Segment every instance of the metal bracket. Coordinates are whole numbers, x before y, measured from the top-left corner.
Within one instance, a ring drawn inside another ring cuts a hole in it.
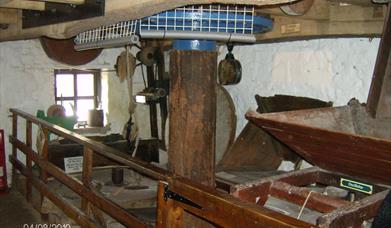
[[[164,200],[167,201],[169,199],[171,199],[196,208],[198,209],[202,209],[202,207],[201,206],[186,198],[170,190],[168,185],[165,185],[164,190]]]

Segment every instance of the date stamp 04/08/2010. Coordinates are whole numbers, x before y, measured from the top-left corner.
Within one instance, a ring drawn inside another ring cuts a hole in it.
[[[22,228],[71,228],[73,227],[69,224],[51,224],[39,223],[37,224],[24,224]]]

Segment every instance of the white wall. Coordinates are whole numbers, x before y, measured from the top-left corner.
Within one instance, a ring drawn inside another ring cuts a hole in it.
[[[53,70],[73,68],[83,69],[102,68],[112,70],[116,61],[116,57],[125,49],[121,48],[104,50],[100,56],[89,64],[82,66],[74,67],[58,63],[48,58],[42,49],[39,40],[24,41],[6,42],[0,43],[0,129],[5,129],[5,135],[11,134],[12,125],[9,116],[9,108],[18,108],[34,115],[38,109],[47,110],[48,107],[54,103],[54,81]],[[128,119],[127,109],[129,98],[126,83],[120,83],[114,72],[106,73],[107,86],[106,91],[110,96],[108,102],[109,112],[107,118],[112,125],[112,132],[121,132],[124,124]],[[18,126],[19,138],[24,140],[25,125],[24,121],[20,120]],[[11,153],[11,146],[7,141],[6,146],[7,155]],[[11,175],[9,171],[11,166],[7,162],[8,176]],[[140,84],[140,80],[136,78],[136,87]],[[33,129],[34,135],[37,129]],[[32,141],[35,142],[35,136]]]
[[[233,98],[237,110],[238,122],[237,134],[239,133],[247,121],[242,117],[249,108],[256,109],[254,95],[271,96],[275,94],[285,94],[312,97],[332,101],[337,105],[346,104],[350,98],[355,97],[364,102],[368,93],[379,41],[378,39],[371,40],[356,38],[354,39],[330,39],[280,43],[235,47],[234,51],[235,57],[241,61],[243,69],[243,75],[242,82],[238,85],[226,87]],[[8,117],[8,108],[18,108],[34,114],[38,108],[46,110],[54,102],[53,69],[70,67],[57,63],[47,58],[37,40],[26,41],[6,42],[0,43],[0,128],[6,129],[6,135],[11,134],[11,121]],[[115,133],[121,131],[122,124],[128,120],[127,109],[128,96],[125,83],[120,84],[112,72],[107,76],[108,84],[107,92],[110,96],[111,103],[107,106],[112,110],[108,118]],[[118,55],[124,49],[109,49],[102,52],[101,56],[89,64],[79,68],[101,68],[112,69]],[[148,110],[145,106],[139,106],[137,113],[141,136],[147,137],[149,133]],[[135,75],[136,91],[142,87],[139,70]],[[223,46],[220,50],[220,59],[225,56],[226,50]],[[24,130],[22,122],[19,129],[20,135],[24,135]],[[7,142],[7,154],[12,150]]]
[[[282,94],[300,96],[306,96],[334,102],[334,106],[344,105],[354,97],[365,103],[368,94],[380,39],[356,38],[352,39],[326,39],[268,44],[235,47],[233,51],[235,57],[241,62],[243,70],[242,80],[239,85],[225,86],[233,98],[236,108],[238,119],[237,135],[247,122],[243,117],[245,113],[249,108],[256,110],[255,93],[264,96],[272,96],[276,94]],[[220,52],[220,58],[225,57],[226,47],[221,47]]]

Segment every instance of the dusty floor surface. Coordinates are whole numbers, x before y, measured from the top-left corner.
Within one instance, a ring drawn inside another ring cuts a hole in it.
[[[8,194],[0,194],[0,227],[5,228],[17,228],[30,227],[25,225],[37,224],[41,223],[40,215],[37,211],[33,209],[32,205],[27,202],[24,197],[20,193],[15,190],[11,190]]]

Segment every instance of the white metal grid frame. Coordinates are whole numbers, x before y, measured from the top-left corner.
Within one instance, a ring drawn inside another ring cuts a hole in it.
[[[186,39],[202,39],[226,41],[247,42],[252,42],[256,40],[253,35],[254,31],[254,6],[228,5],[215,4],[211,5],[195,5],[182,7],[156,14],[140,20],[140,36],[143,38],[159,38],[163,39],[167,38]]]
[[[137,27],[139,23],[138,20],[129,20],[131,21],[126,21],[107,26],[101,26],[101,27],[83,32],[77,35],[74,41],[76,50],[81,50],[99,48],[111,47],[118,46],[122,46],[127,44],[136,43],[139,41],[139,37],[136,34]]]
[[[75,50],[121,46],[132,43],[137,43],[139,38],[138,35],[142,38],[169,39],[192,39],[213,40],[227,42],[243,42],[250,43],[255,42],[255,38],[254,33],[264,32],[271,28],[272,24],[270,20],[255,16],[254,6],[238,5],[230,5],[212,4],[210,5],[195,5],[182,7],[166,11],[147,17],[141,19],[122,22],[113,25],[101,27],[81,33],[75,39]]]
[[[188,6],[182,7],[156,14],[146,18],[141,19],[140,28],[141,31],[161,30],[172,31],[170,30],[181,31],[206,32],[236,33],[235,34],[253,34],[254,12],[254,6],[223,5],[218,5],[208,5]]]

